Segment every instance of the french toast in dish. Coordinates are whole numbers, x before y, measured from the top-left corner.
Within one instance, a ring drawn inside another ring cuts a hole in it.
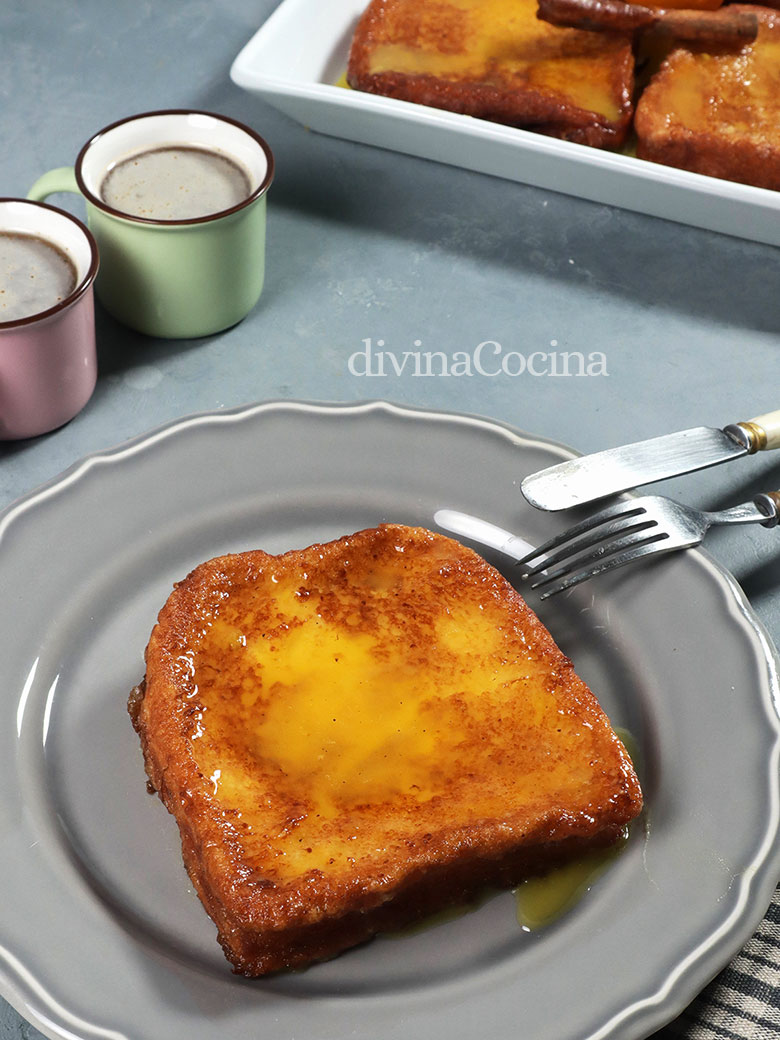
[[[205,562],[178,584],[163,607],[147,647],[145,680],[130,697],[129,710],[140,737],[149,780],[179,824],[185,865],[235,971],[253,977],[332,956],[382,931],[395,930],[450,905],[466,903],[489,887],[508,887],[591,848],[614,844],[641,809],[641,792],[630,759],[597,702],[536,616],[508,582],[479,556],[456,542],[420,528],[386,525],[275,557],[257,550]]]
[[[552,26],[536,19],[537,0],[371,0],[354,33],[346,80],[355,89],[440,108],[599,147],[617,147],[624,141],[632,115],[633,74],[634,64],[630,34],[608,36]]]
[[[677,48],[668,56],[641,96],[636,113],[637,155],[644,159],[758,187],[780,190],[780,11],[753,5],[734,5],[729,9],[753,12],[760,22],[756,40],[738,49],[722,50]]]

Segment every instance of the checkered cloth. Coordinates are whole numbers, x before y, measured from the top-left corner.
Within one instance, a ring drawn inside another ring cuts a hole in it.
[[[745,947],[684,1012],[669,1026],[654,1034],[652,1040],[780,1040],[780,885],[775,891],[773,901],[757,931]]]

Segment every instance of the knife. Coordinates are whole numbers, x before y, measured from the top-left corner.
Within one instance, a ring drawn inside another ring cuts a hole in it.
[[[780,409],[749,420],[729,425],[722,429],[699,427],[610,449],[564,462],[527,476],[521,483],[521,489],[526,499],[537,508],[549,511],[555,511],[589,503],[619,492],[728,461],[742,456],[780,447]]]
[[[442,508],[436,511],[433,518],[436,524],[446,530],[465,537],[482,545],[493,548],[518,561],[529,554],[535,548],[523,539],[483,519],[455,510]]]

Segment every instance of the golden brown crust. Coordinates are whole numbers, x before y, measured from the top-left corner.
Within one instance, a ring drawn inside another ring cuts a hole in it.
[[[736,50],[719,52],[679,48],[671,53],[643,93],[636,111],[637,155],[641,158],[715,177],[780,191],[780,97],[776,55],[780,42],[780,12],[752,5],[734,5],[734,10],[754,13],[759,21],[759,33],[755,42]]]
[[[633,60],[630,36],[607,38],[592,33],[550,27],[536,21],[536,0],[513,0],[516,23],[507,21],[501,4],[485,4],[479,17],[460,3],[436,0],[371,0],[354,33],[346,78],[353,89],[440,108],[599,147],[617,147],[624,141],[632,116]],[[377,57],[386,46],[407,48],[419,69],[374,68]],[[581,65],[589,63],[609,112],[593,110],[594,91],[583,88]],[[459,68],[461,57],[482,52],[483,67],[477,73],[467,67]],[[502,25],[502,33],[493,44],[487,34],[495,34],[495,24]]]
[[[130,713],[141,740],[148,777],[180,827],[185,865],[235,970],[255,976],[327,957],[382,930],[395,929],[445,906],[468,901],[486,887],[506,887],[585,848],[613,843],[641,807],[641,793],[629,758],[592,695],[534,614],[504,578],[468,548],[424,529],[387,525],[276,557],[258,551],[217,558],[196,568],[174,591],[161,611],[147,648],[145,682],[130,696]],[[343,751],[316,754],[323,737]]]

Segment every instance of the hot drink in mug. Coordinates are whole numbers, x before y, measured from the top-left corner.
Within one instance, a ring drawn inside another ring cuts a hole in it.
[[[52,206],[27,200],[0,198],[0,440],[25,438],[49,432],[73,418],[88,401],[96,383],[97,369],[94,320],[93,286],[98,268],[98,250],[93,236],[75,217]]]
[[[31,189],[30,198],[41,199],[59,191],[78,191],[86,198],[88,223],[99,244],[102,271],[95,287],[103,305],[120,321],[147,334],[170,338],[193,337],[215,333],[241,320],[256,304],[262,292],[265,260],[265,197],[273,177],[273,156],[267,143],[251,129],[226,117],[195,111],[161,111],[130,117],[101,130],[81,149],[74,168],[61,168],[44,175]]]
[[[155,220],[187,220],[229,210],[242,203],[251,193],[250,175],[230,158],[210,150],[188,147],[168,147],[151,149],[118,162],[107,172],[100,189],[101,197],[108,206],[125,214]]]
[[[68,297],[76,286],[77,274],[75,265],[68,255],[53,242],[38,235],[0,229],[0,324],[39,314],[56,306]]]

